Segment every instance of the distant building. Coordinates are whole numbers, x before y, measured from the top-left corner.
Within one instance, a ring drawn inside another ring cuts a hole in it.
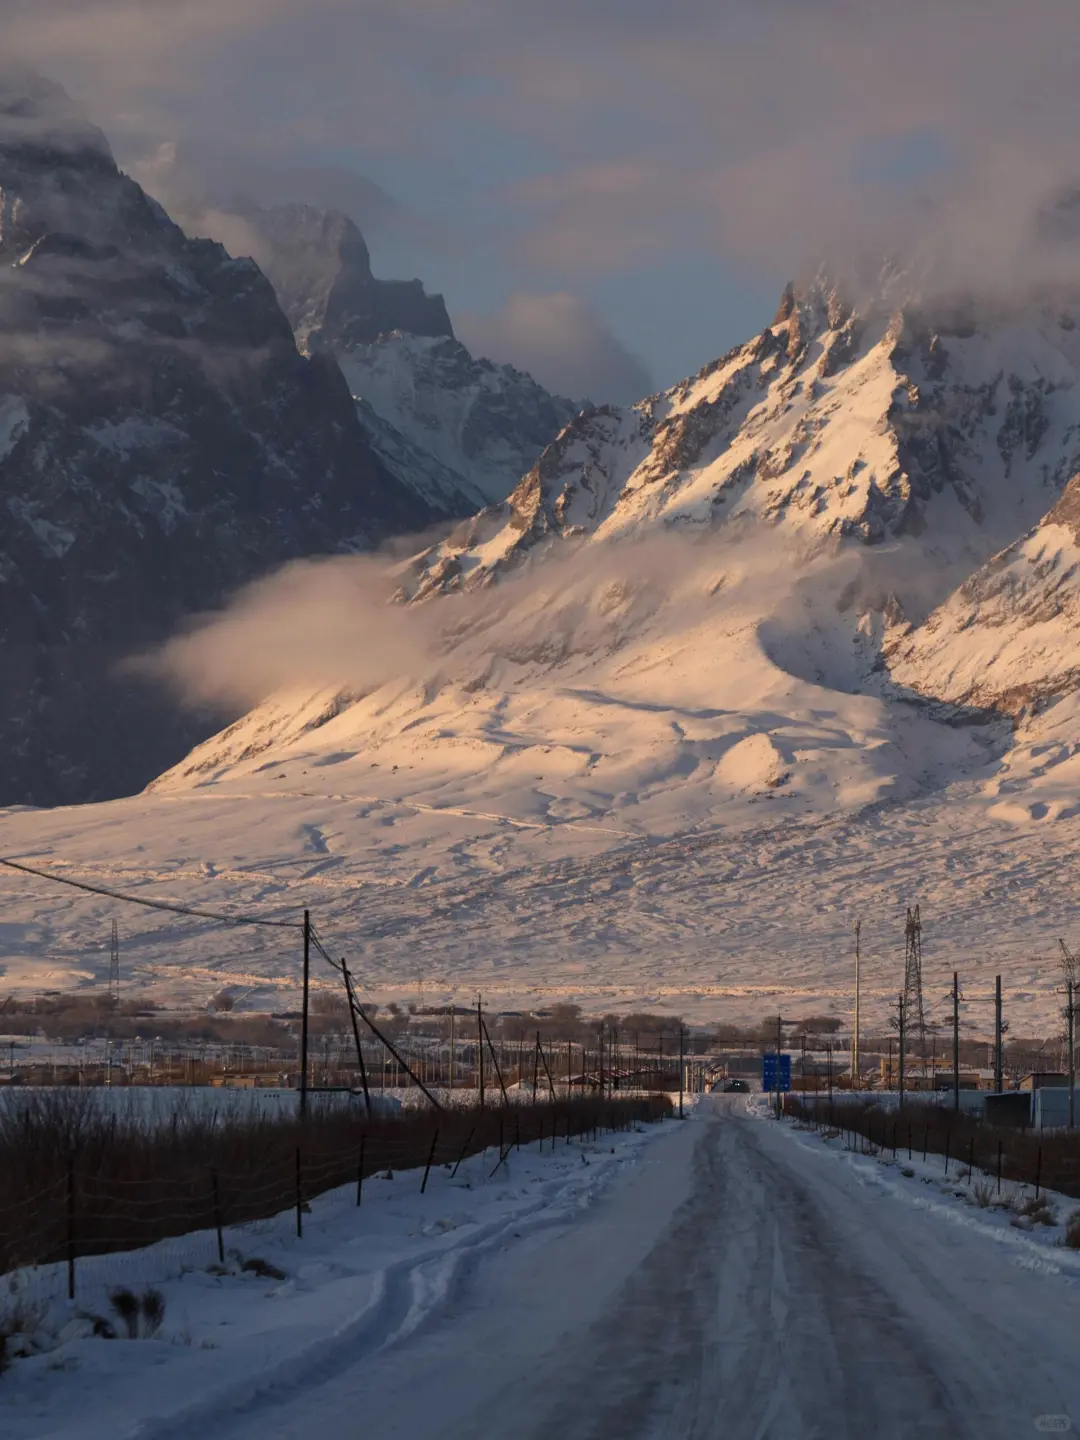
[[[933,1078],[933,1089],[942,1093],[954,1090],[954,1074],[950,1072],[939,1072]],[[980,1089],[980,1075],[976,1072],[961,1072],[959,1078],[959,1089],[973,1091]]]
[[[1060,1072],[1032,1072],[1022,1078],[1019,1089],[1026,1091],[1031,1091],[1046,1088],[1068,1088],[1068,1076]]]

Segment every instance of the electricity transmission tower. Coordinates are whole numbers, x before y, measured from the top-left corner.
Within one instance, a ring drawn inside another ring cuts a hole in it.
[[[922,977],[921,923],[920,908],[917,904],[914,909],[908,908],[906,917],[905,936],[905,972],[903,993],[905,1025],[908,1034],[914,1038],[921,1063],[922,1072],[925,1077],[927,1065],[927,1028],[924,1011]]]
[[[116,920],[113,919],[111,929],[110,972],[109,977],[109,996],[112,1001],[118,1001],[120,984],[118,928]]]

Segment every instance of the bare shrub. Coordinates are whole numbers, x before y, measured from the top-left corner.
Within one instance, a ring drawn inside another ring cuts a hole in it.
[[[1031,1197],[1019,1204],[1017,1208],[1018,1216],[1029,1219],[1033,1224],[1052,1225],[1056,1224],[1056,1216],[1045,1195],[1037,1198]]]
[[[166,1306],[164,1297],[160,1291],[152,1287],[145,1290],[139,1302],[142,1321],[141,1330],[144,1338],[151,1338],[157,1334],[165,1318]]]
[[[241,1268],[243,1272],[255,1274],[258,1278],[271,1279],[277,1281],[283,1281],[286,1277],[285,1272],[278,1267],[259,1257],[249,1257],[243,1261]]]
[[[124,1328],[128,1339],[138,1338],[139,1303],[135,1293],[124,1287],[120,1287],[109,1293],[110,1305]]]
[[[217,1012],[230,1012],[235,1008],[236,998],[232,991],[226,988],[217,992],[210,1001],[210,1007]]]
[[[18,1337],[24,1337],[24,1345],[41,1327],[45,1317],[45,1306],[39,1303],[29,1300],[20,1290],[14,1278],[8,1284],[8,1298],[0,1312],[0,1374],[10,1368],[13,1347],[12,1342]]]
[[[971,1190],[971,1197],[974,1204],[981,1209],[989,1208],[993,1202],[994,1194],[994,1187],[991,1181],[984,1179],[973,1182]]]
[[[156,1289],[149,1287],[139,1296],[125,1287],[118,1287],[110,1293],[110,1303],[129,1339],[150,1338],[157,1334],[164,1320],[166,1308],[164,1296]]]

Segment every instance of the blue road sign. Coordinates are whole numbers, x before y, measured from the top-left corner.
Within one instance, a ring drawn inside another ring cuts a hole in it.
[[[765,1053],[762,1058],[763,1069],[762,1074],[762,1086],[764,1091],[772,1091],[789,1092],[791,1087],[791,1056],[786,1054]],[[777,1063],[779,1059],[779,1085]]]

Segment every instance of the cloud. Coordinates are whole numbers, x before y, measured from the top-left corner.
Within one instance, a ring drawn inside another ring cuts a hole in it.
[[[127,668],[169,686],[184,702],[236,712],[284,691],[299,693],[336,689],[364,695],[395,679],[425,684],[429,699],[444,686],[471,682],[505,659],[534,673],[538,664],[558,665],[566,657],[598,653],[637,633],[663,608],[677,629],[690,630],[714,610],[721,590],[727,619],[738,609],[754,617],[784,612],[793,586],[812,573],[831,594],[859,572],[861,556],[801,555],[774,536],[723,535],[711,530],[703,537],[661,530],[630,539],[588,543],[588,565],[578,564],[581,541],[567,541],[537,565],[526,563],[503,575],[497,585],[408,605],[391,602],[401,579],[401,562],[385,554],[298,561],[242,590],[223,611],[202,617],[154,653],[130,663]]]
[[[903,243],[932,256],[942,275],[1007,285],[1037,264],[1030,250],[1037,213],[1055,189],[1077,180],[1080,94],[1073,74],[1080,23],[1074,0],[812,0],[594,0],[586,6],[561,0],[306,0],[5,0],[5,49],[22,53],[75,89],[123,154],[149,154],[157,143],[186,136],[271,167],[333,165],[386,180],[408,173],[408,198],[438,226],[472,235],[476,271],[499,272],[494,284],[527,292],[581,290],[598,277],[634,273],[663,257],[706,250],[773,276],[795,271],[824,253]]]
[[[346,211],[368,236],[408,229],[413,220],[406,207],[375,182],[343,165],[276,164],[225,143],[171,140],[155,144],[148,149],[135,148],[118,156],[124,168],[190,233],[219,240],[234,254],[249,255],[261,261],[259,236],[243,216],[249,206],[269,207],[290,202]]]
[[[588,398],[597,403],[629,403],[651,393],[656,387],[645,365],[618,340],[595,309],[579,297],[563,292],[540,294],[521,291],[511,295],[498,311],[485,315],[466,312],[457,316],[455,323],[459,337],[476,354],[514,365],[530,374],[548,389],[575,399]]]

